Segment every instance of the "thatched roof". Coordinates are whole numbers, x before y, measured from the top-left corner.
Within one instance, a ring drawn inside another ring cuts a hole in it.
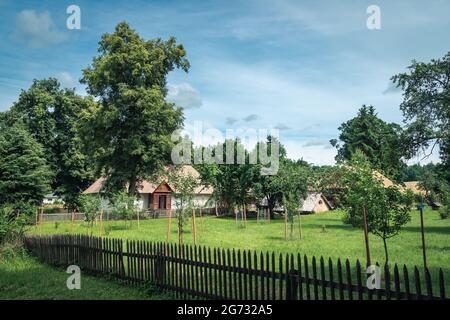
[[[151,181],[143,180],[139,187],[137,191],[141,194],[152,193],[162,184],[167,183],[171,189],[176,193],[176,188],[168,183],[166,181],[165,177],[160,177],[159,181]],[[100,193],[105,186],[106,178],[104,177],[100,177],[90,186],[82,194],[93,194]],[[185,175],[189,175],[199,180],[200,182],[200,175],[198,171],[193,167],[189,165],[183,165],[181,168],[181,174]],[[204,195],[211,195],[213,192],[213,188],[202,185],[200,185],[195,189],[195,194]],[[171,170],[171,167],[166,167],[166,171]]]

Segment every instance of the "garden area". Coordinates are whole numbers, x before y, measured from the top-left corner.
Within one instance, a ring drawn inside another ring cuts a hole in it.
[[[0,300],[6,299],[31,300],[41,299],[54,300],[135,300],[169,299],[169,297],[143,288],[129,287],[105,278],[101,278],[87,275],[82,275],[81,280],[81,290],[68,290],[66,286],[66,281],[69,275],[61,268],[56,268],[40,262],[35,258],[28,255],[25,251],[14,249],[6,253],[3,247],[0,256]]]
[[[258,223],[255,219],[248,218],[245,228],[232,217],[223,217],[207,216],[201,219],[197,216],[197,244],[211,247],[245,249],[266,252],[305,254],[309,257],[339,258],[343,259],[348,258],[353,262],[358,259],[365,264],[365,252],[363,230],[342,222],[343,211],[336,210],[331,212],[311,215],[302,215],[302,240],[295,236],[293,240],[285,240],[285,220],[280,218]],[[427,208],[424,212],[424,220],[428,267],[435,276],[441,267],[447,279],[450,279],[450,260],[448,240],[450,235],[450,219],[440,219],[438,212]],[[411,211],[411,221],[405,225],[399,235],[387,241],[391,263],[398,263],[401,267],[404,263],[409,267],[418,266],[420,269],[423,264],[420,229],[420,219],[418,211]],[[133,221],[131,225],[125,225],[125,221],[103,221],[103,236],[107,237],[134,240],[146,240],[163,242],[167,240],[168,218],[140,220],[138,227],[137,221]],[[71,229],[73,234],[91,235],[90,225],[85,222],[78,221],[70,228],[70,222],[50,222],[30,228],[28,233],[37,235],[68,234]],[[382,241],[376,236],[369,234],[372,261],[377,261],[382,265],[384,261],[384,251]],[[185,227],[183,241],[187,244],[194,244],[192,223],[188,223]],[[171,230],[171,242],[178,243],[177,230],[175,226]],[[99,223],[93,229],[92,236],[99,236]]]

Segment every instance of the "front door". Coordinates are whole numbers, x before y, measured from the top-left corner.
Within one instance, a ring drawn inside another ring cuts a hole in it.
[[[161,209],[166,209],[166,201],[167,203],[166,195],[160,195],[159,198],[159,204],[158,208]]]

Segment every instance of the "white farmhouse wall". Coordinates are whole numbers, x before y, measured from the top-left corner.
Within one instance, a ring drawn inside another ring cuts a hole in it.
[[[193,201],[195,206],[198,207],[210,207],[213,205],[208,204],[208,200],[210,199],[210,195],[195,195]],[[172,209],[179,209],[181,208],[180,204],[180,200],[178,197],[174,196],[172,196],[171,199],[171,205]]]

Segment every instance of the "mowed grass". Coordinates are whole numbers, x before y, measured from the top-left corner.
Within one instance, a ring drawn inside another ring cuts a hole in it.
[[[128,287],[107,279],[81,274],[81,289],[77,290],[69,290],[66,285],[67,278],[71,276],[61,269],[52,267],[41,263],[39,261],[25,253],[17,253],[12,256],[4,257],[0,257],[0,300],[10,300],[14,299],[27,300],[48,299],[69,300],[119,300],[168,299],[168,297],[161,295],[153,295],[140,288]]]
[[[219,218],[212,216],[197,219],[197,244],[222,248],[248,249],[266,252],[305,254],[309,257],[313,256],[326,258],[331,257],[335,263],[338,258],[344,259],[348,258],[353,265],[358,258],[364,265],[366,260],[363,231],[344,224],[341,219],[343,212],[336,211],[312,215],[301,215],[303,235],[302,240],[298,240],[298,221],[296,220],[293,240],[285,240],[284,232],[284,219],[271,220],[270,224],[266,222],[258,224],[255,219],[248,219],[245,229],[237,226],[234,218]],[[433,211],[427,208],[424,213],[425,234],[428,266],[432,275],[433,279],[437,279],[439,267],[443,269],[446,280],[446,286],[450,289],[450,219],[441,220],[437,211]],[[423,265],[419,212],[415,210],[411,212],[411,220],[396,237],[388,240],[388,244],[390,263],[397,263],[401,266],[407,265],[411,275],[416,264],[420,269]],[[103,222],[103,226],[109,229],[108,237],[139,240],[167,241],[168,218],[141,220],[139,229],[135,220],[130,228],[125,228],[124,221],[115,221]],[[36,234],[68,234],[70,229],[68,222],[59,223],[57,227],[54,222],[48,222],[39,227],[34,227],[28,232]],[[382,265],[385,261],[382,239],[370,234],[370,246],[372,262],[377,261]],[[192,220],[186,224],[183,237],[184,243],[193,244]],[[89,234],[90,230],[84,222],[78,222],[73,225],[72,233],[83,234]],[[178,243],[176,219],[172,219],[171,242]],[[93,236],[99,236],[99,224],[93,227]]]

